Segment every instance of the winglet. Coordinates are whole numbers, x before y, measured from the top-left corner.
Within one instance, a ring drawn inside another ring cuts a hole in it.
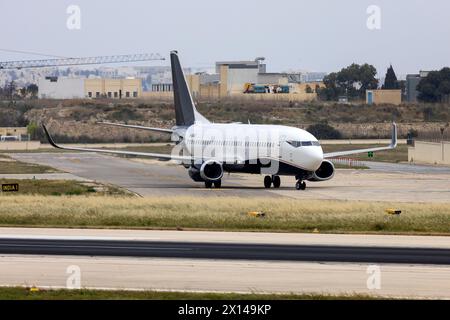
[[[50,144],[51,145],[56,148],[61,149],[62,149],[61,147],[56,144],[50,135],[45,125],[43,123],[42,126],[46,135],[47,139]]]
[[[392,124],[392,132],[391,143],[390,147],[393,149],[397,147],[397,140],[398,130],[397,125],[394,121]]]

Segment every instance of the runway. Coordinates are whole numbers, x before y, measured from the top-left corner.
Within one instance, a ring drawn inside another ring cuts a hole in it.
[[[402,297],[431,298],[450,298],[450,243],[447,237],[356,235],[255,233],[122,230],[46,229],[0,228],[0,286],[35,286],[57,288],[65,288],[75,268],[80,271],[81,288],[229,292],[361,294]],[[380,288],[371,288],[368,284],[374,267],[380,272]]]
[[[318,183],[307,182],[307,190],[303,192],[294,189],[294,177],[282,177],[282,185],[280,189],[264,189],[263,184],[263,176],[257,175],[225,174],[223,180],[222,189],[205,189],[203,184],[193,182],[184,168],[171,163],[142,159],[127,159],[90,153],[24,153],[11,155],[17,160],[51,166],[80,178],[94,180],[101,183],[113,184],[124,188],[143,196],[174,196],[213,197],[217,196],[226,197],[232,196],[241,197],[288,197],[298,199],[339,200],[353,200],[403,202],[450,202],[450,168],[442,167],[410,165],[406,164],[372,163],[366,162],[374,169],[366,170],[337,170],[335,176],[332,180]],[[52,179],[47,175],[33,175],[38,179]]]
[[[282,261],[327,262],[391,263],[404,264],[423,264],[450,265],[450,249],[396,248],[383,247],[379,248],[348,246],[332,246],[249,244],[237,244],[178,242],[144,241],[90,240],[69,240],[9,239],[0,239],[0,254],[65,255],[98,256],[125,257],[146,257],[204,259],[247,260]]]

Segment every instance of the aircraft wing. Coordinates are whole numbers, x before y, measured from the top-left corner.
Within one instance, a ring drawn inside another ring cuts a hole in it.
[[[397,145],[397,127],[396,123],[392,123],[392,136],[390,145],[385,147],[381,147],[362,149],[351,150],[345,151],[341,151],[329,153],[324,153],[324,158],[331,158],[349,155],[356,154],[379,151],[395,149]]]
[[[170,134],[174,132],[173,130],[169,129],[158,128],[141,126],[137,125],[129,125],[116,123],[106,122],[97,122],[97,124],[120,127],[137,129],[144,130],[153,131],[163,133],[168,133]]]
[[[59,149],[76,151],[93,152],[122,155],[140,156],[159,159],[160,160],[173,160],[187,162],[195,160],[189,156],[179,156],[167,154],[149,153],[144,152],[122,151],[118,150],[98,149],[90,148],[68,147],[62,146],[55,143],[53,139],[50,135],[44,124],[43,128],[50,144],[54,147]]]

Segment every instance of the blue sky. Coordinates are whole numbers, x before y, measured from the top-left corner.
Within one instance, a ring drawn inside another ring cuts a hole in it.
[[[341,0],[316,0],[312,1],[294,0],[279,1],[255,0],[240,1],[184,0],[145,1],[141,0],[116,1],[110,0],[39,0],[0,1],[0,12],[1,48],[47,53],[62,56],[81,56],[106,55],[146,52],[158,52],[167,56],[170,50],[177,49],[180,53],[184,65],[192,67],[209,67],[217,60],[252,59],[258,56],[266,56],[270,72],[295,69],[332,72],[353,62],[374,64],[382,74],[391,62],[399,75],[437,68],[450,65],[450,2],[445,0]],[[65,11],[69,5],[78,5],[81,10],[81,30],[69,30],[66,26],[68,15]],[[377,5],[381,10],[381,30],[368,30],[366,23],[369,16],[366,11],[370,5]],[[0,60],[35,58],[39,57],[0,52]]]

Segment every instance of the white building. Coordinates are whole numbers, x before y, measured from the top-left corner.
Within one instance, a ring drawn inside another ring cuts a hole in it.
[[[38,84],[39,91],[37,96],[42,99],[70,99],[85,98],[84,78],[75,78],[53,77],[47,77],[39,79]]]

